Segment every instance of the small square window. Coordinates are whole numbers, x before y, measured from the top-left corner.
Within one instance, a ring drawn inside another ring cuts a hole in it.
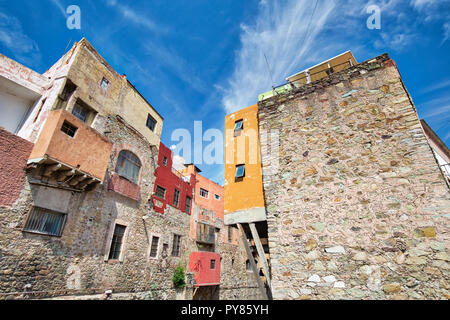
[[[216,200],[220,200],[220,196],[216,194],[214,196]]]
[[[67,121],[64,121],[62,127],[61,126],[61,131],[70,136],[70,137],[74,137],[76,133],[77,129],[78,128],[74,126]]]
[[[168,161],[167,157],[164,157],[162,162],[163,166],[167,166],[167,161]]]
[[[110,83],[107,79],[103,77],[103,78],[100,85],[103,89],[107,89],[108,88]]]
[[[236,168],[236,178],[243,178],[245,175],[245,165],[238,165]]]
[[[235,122],[235,126],[234,128],[235,132],[237,130],[242,130],[243,128],[243,120],[239,120]]]
[[[156,127],[157,121],[149,114],[148,113],[147,123],[146,121],[146,126],[152,131],[154,131]]]
[[[211,270],[215,269],[215,263],[216,261],[215,260],[211,260],[210,263],[210,269],[213,269]]]
[[[162,199],[165,199],[166,189],[157,185],[156,187],[155,196],[156,196]]]
[[[209,192],[206,190],[202,188],[200,188],[200,196],[205,197],[203,198],[208,198],[209,196]]]

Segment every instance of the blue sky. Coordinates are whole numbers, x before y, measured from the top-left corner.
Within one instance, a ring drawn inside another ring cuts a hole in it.
[[[172,146],[171,135],[176,128],[185,128],[193,132],[194,121],[203,121],[203,129],[216,128],[223,131],[225,115],[256,103],[258,94],[270,90],[271,86],[264,55],[268,58],[276,85],[284,83],[285,77],[348,50],[361,62],[386,52],[395,60],[419,113],[448,145],[450,138],[450,0],[345,1],[321,0],[316,4],[316,0],[174,0],[170,1],[68,0],[0,0],[0,52],[39,72],[45,72],[67,49],[69,45],[85,36],[109,63],[120,73],[125,73],[128,78],[165,118],[162,140],[168,146]],[[81,30],[69,30],[66,26],[66,8],[73,3],[81,8]],[[378,5],[381,10],[381,30],[368,30],[366,23],[370,15],[365,9],[372,4]],[[205,176],[223,184],[223,166],[199,164]]]

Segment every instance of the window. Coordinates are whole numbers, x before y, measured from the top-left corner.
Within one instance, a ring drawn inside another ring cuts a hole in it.
[[[202,188],[200,188],[200,196],[205,197],[203,198],[208,198],[209,196],[209,192],[206,190]]]
[[[31,211],[28,219],[23,230],[28,232],[39,233],[54,236],[61,236],[65,221],[66,217],[66,214],[38,207],[33,207]]]
[[[210,269],[213,269],[211,270],[215,269],[215,262],[216,262],[214,259],[210,261]]]
[[[243,178],[245,175],[245,165],[240,165],[236,166],[236,178]]]
[[[251,270],[251,267],[250,260],[247,259],[246,262],[246,270]]]
[[[180,256],[181,238],[181,236],[180,235],[174,234],[173,243],[172,252],[172,256]]]
[[[125,178],[136,184],[138,183],[139,174],[141,166],[141,162],[137,156],[130,152],[123,149],[119,154],[118,161],[116,167],[116,173]]]
[[[156,196],[162,199],[165,199],[166,189],[157,185],[156,188],[155,192],[155,196]]]
[[[162,164],[164,165],[162,166],[167,166],[167,159],[168,161],[167,157],[164,157],[163,160]]]
[[[228,226],[228,242],[232,242],[233,236],[233,228],[232,226]]]
[[[237,130],[242,130],[243,128],[243,120],[239,120],[235,122],[235,126],[234,128],[235,132]]]
[[[77,127],[74,126],[67,121],[64,121],[62,127],[61,126],[61,131],[68,135],[68,136],[73,137],[74,137],[77,130]]]
[[[186,197],[185,212],[189,214],[191,210],[191,203],[192,199],[188,196]]]
[[[157,257],[158,249],[159,237],[153,236],[152,239],[150,255],[150,257]]]
[[[156,126],[157,122],[150,114],[148,114],[147,123],[146,121],[146,126],[152,131],[154,131]]]
[[[125,234],[126,226],[116,224],[115,227],[112,240],[108,259],[111,260],[119,260],[121,251],[124,234]]]
[[[74,107],[72,111],[72,114],[79,119],[84,122],[86,122],[88,114],[89,111],[83,106],[77,103]]]
[[[100,85],[103,89],[107,89],[110,83],[107,79],[103,77],[103,78]]]
[[[176,207],[180,206],[179,205],[179,201],[180,191],[176,189],[174,190],[174,194],[173,205]]]
[[[220,196],[216,194],[214,195],[216,200],[220,200]]]

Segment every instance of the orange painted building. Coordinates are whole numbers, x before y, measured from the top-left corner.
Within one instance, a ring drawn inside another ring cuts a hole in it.
[[[262,172],[260,154],[260,146],[258,122],[258,106],[254,105],[226,116],[225,121],[225,178],[224,187],[225,191],[224,210],[224,220],[226,225],[232,225],[238,223],[245,223],[261,221],[265,221],[266,217],[263,191]]]

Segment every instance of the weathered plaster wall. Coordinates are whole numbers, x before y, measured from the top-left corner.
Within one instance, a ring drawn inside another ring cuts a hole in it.
[[[450,195],[422,129],[416,112],[394,62],[385,54],[376,58],[285,94],[264,101],[259,104],[259,116],[260,130],[278,129],[280,133],[279,148],[279,167],[276,174],[263,176],[265,198],[268,216],[269,243],[271,255],[273,295],[277,299],[449,299],[449,233]],[[263,172],[270,167],[273,154],[267,152],[262,155]]]
[[[29,156],[33,147],[33,144],[1,128],[0,129],[0,206],[11,207],[20,195],[25,183],[25,167]]]

